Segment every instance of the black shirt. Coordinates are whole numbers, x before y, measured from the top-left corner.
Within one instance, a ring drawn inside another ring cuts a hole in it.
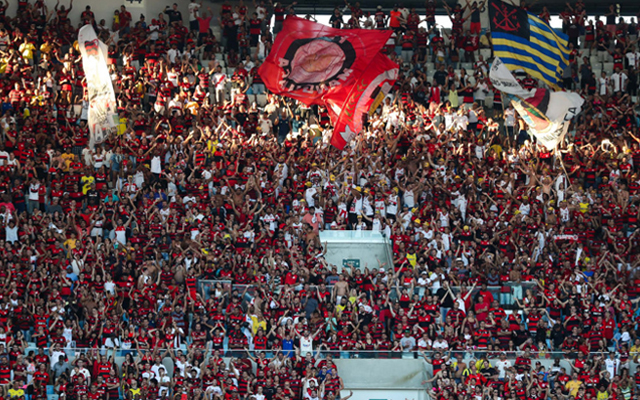
[[[165,9],[164,13],[167,14],[170,23],[181,21],[182,21],[182,17],[181,12],[176,10],[170,9]]]
[[[440,85],[445,85],[447,74],[445,71],[439,70],[435,72],[433,78],[434,76],[435,81]]]

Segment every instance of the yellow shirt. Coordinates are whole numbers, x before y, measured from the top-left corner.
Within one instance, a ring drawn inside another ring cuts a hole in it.
[[[456,90],[450,90],[448,95],[448,99],[451,105],[451,107],[456,108],[458,107],[459,103],[459,98],[458,94]]]
[[[207,141],[207,148],[213,155],[217,150],[217,146],[219,142],[218,140],[213,140],[211,139]]]
[[[587,212],[590,204],[588,203],[579,203],[579,208],[581,213],[583,213],[583,214]]]
[[[256,335],[259,328],[261,328],[266,332],[267,327],[266,322],[265,320],[259,321],[257,317],[258,316],[253,315],[250,317],[252,321],[252,329],[254,337]]]
[[[637,346],[635,345],[631,347],[630,351],[630,355],[632,358],[636,356],[636,355],[640,355],[640,346]]]
[[[417,254],[413,253],[415,254],[408,254],[407,253],[406,258],[414,269],[417,263]]]
[[[37,49],[36,48],[32,43],[22,43],[19,47],[19,51],[25,60],[33,59],[33,51]]]
[[[575,397],[577,394],[579,389],[582,384],[582,382],[578,380],[572,380],[568,382],[567,382],[565,386],[570,392],[570,395]]]
[[[47,42],[46,42],[41,45],[40,50],[43,53],[49,53],[52,49],[52,45]],[[77,41],[75,41],[74,46],[74,48],[77,48]]]
[[[118,135],[122,135],[126,132],[127,128],[127,119],[123,117],[124,118],[119,118],[119,123],[117,127],[117,133]]]
[[[91,184],[95,182],[95,178],[92,176],[84,176],[81,178],[82,188],[83,194],[87,195],[87,193],[91,188]]]
[[[23,389],[9,389],[10,398],[11,397],[20,397],[25,395],[25,393]]]
[[[74,250],[76,247],[76,239],[70,238],[64,242],[64,246],[67,247],[68,247],[69,250]]]
[[[500,159],[502,159],[502,153],[503,149],[502,146],[496,144],[491,146],[491,150],[492,148],[496,154],[496,156]]]
[[[60,156],[64,161],[65,163],[64,172],[68,172],[69,170],[70,165],[73,161],[75,159],[75,155],[71,153],[64,153]]]
[[[476,361],[475,366],[477,371],[481,372],[482,371],[485,369],[492,368],[491,364],[487,359],[486,363],[483,359]]]
[[[598,391],[597,394],[597,400],[605,400],[609,399],[609,395],[607,391],[602,392]]]

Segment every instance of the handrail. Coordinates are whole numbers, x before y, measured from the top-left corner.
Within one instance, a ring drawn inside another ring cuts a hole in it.
[[[486,354],[489,359],[498,358],[504,353],[509,359],[526,354],[524,350],[514,350],[510,351],[477,349],[455,350],[410,350],[406,351],[400,350],[361,350],[357,349],[345,350],[338,350],[314,349],[312,355],[319,359],[324,358],[328,355],[334,356],[355,355],[387,355],[391,354],[408,356],[412,355],[420,360],[425,355],[430,358],[437,352],[451,358],[461,355],[465,358],[481,358]],[[534,360],[576,358],[578,351],[567,352],[563,351],[530,351],[530,358]],[[142,355],[150,354],[155,351],[162,353],[170,349],[176,355],[178,351],[187,352],[187,346],[180,347],[147,349],[132,349],[116,348],[116,354],[121,353],[125,354],[142,353]],[[94,352],[111,353],[114,349],[67,347],[62,347],[61,351],[85,354]],[[283,353],[291,356],[295,355],[295,350],[272,349],[248,350],[253,355],[263,352],[272,354]],[[222,357],[235,357],[239,354],[246,355],[247,350],[243,348],[234,349],[229,348],[219,350]],[[586,358],[594,356],[608,356],[609,350],[604,351],[594,351],[587,353]],[[216,349],[195,349],[205,353],[205,355],[212,356]],[[25,352],[36,350],[38,347],[26,347]],[[633,359],[640,354],[631,354],[628,358]],[[49,355],[49,349],[44,349],[45,354]],[[616,357],[620,354],[615,351]]]

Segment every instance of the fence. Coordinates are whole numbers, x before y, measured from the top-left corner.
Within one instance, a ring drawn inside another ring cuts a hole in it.
[[[310,352],[317,359],[323,359],[329,356],[335,359],[421,359],[425,357],[432,358],[438,353],[442,357],[447,357],[452,360],[460,357],[466,360],[480,360],[486,356],[490,360],[498,359],[503,353],[510,361],[526,353],[521,350],[496,350],[464,349],[460,350],[438,349],[422,351],[418,350],[405,351],[401,350],[328,350],[321,348]],[[155,352],[159,355],[164,354],[169,348],[159,348],[150,350],[98,348],[87,348],[67,347],[62,350],[70,357],[75,357],[81,354],[90,354],[113,355],[120,357],[130,355],[134,357],[141,357]],[[292,358],[296,356],[295,350],[279,349],[251,350],[226,348],[222,349],[196,349],[206,358],[212,356],[217,350],[222,358],[243,358],[247,356],[247,352],[256,357],[263,352],[268,358],[272,358],[281,352],[286,357]],[[530,358],[532,362],[544,360],[572,360],[577,359],[577,351],[530,351]],[[598,352],[589,352],[584,359],[609,358],[610,350]],[[171,348],[173,354],[187,353],[187,345]],[[636,363],[640,353],[631,354],[628,360]],[[37,351],[37,347],[26,347],[25,355],[32,351]],[[49,350],[45,350],[45,354],[49,354]],[[305,357],[306,353],[300,356]],[[620,356],[614,353],[616,357]]]

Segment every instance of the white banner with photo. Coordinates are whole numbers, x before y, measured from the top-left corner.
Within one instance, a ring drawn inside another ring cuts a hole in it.
[[[92,147],[105,141],[109,135],[115,132],[119,121],[118,116],[116,99],[107,64],[107,46],[99,40],[92,26],[86,25],[80,29],[78,36],[78,44],[82,57],[87,86],[87,92],[89,104],[88,119],[90,134],[90,146]]]

